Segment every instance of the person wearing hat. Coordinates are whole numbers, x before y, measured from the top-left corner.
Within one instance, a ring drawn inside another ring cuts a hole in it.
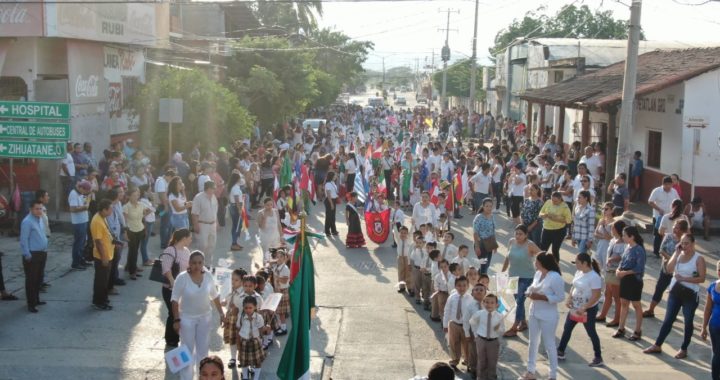
[[[691,228],[698,228],[703,230],[705,240],[709,240],[710,222],[710,217],[701,197],[695,195],[690,204],[686,205],[684,213],[689,219]]]
[[[83,251],[87,238],[87,234],[89,219],[88,211],[91,198],[88,196],[92,189],[91,182],[84,180],[80,180],[75,187],[70,193],[68,197],[68,203],[70,208],[71,220],[73,227],[73,232],[72,261],[71,268],[75,270],[85,270],[90,264],[85,262],[83,258]]]
[[[213,254],[215,249],[217,238],[217,219],[218,201],[215,194],[216,184],[212,180],[208,180],[203,183],[203,192],[198,193],[193,200],[191,214],[192,223],[199,249],[205,254],[205,262],[209,268],[213,266]]]

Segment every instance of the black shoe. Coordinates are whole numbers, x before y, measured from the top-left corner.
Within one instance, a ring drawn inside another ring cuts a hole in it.
[[[36,304],[39,305],[45,305],[48,303],[45,301],[40,301]]]
[[[38,313],[38,309],[34,307],[28,306],[28,311],[32,313]]]
[[[431,317],[430,319],[435,322],[440,322],[443,320],[440,318],[435,318]]]
[[[71,266],[72,271],[73,270],[80,271],[85,271],[87,268],[85,266],[81,265],[76,265],[78,266]]]
[[[228,368],[231,369],[236,368],[236,359],[230,359],[228,363]]]
[[[51,287],[51,284],[50,284],[46,282],[45,282],[43,283],[42,283],[41,287],[43,288],[47,288]]]
[[[112,306],[111,306],[108,304],[93,304],[93,308],[94,308],[97,310],[104,311],[108,311],[112,310]]]
[[[397,244],[395,243],[393,243],[391,247],[393,248],[397,248]]]
[[[0,299],[4,301],[13,301],[18,300],[20,299],[16,296],[12,294],[8,294],[6,295],[1,297]]]
[[[122,286],[126,285],[126,281],[121,279],[118,279],[114,280],[114,285],[121,286]]]
[[[166,347],[175,348],[177,348],[179,345],[179,343],[172,343],[166,342]]]
[[[404,288],[400,288],[399,290],[398,288],[398,293],[403,293],[407,290]]]

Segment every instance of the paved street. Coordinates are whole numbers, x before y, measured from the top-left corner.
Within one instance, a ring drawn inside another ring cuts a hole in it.
[[[148,268],[141,279],[119,288],[120,295],[112,297],[113,312],[98,312],[90,307],[93,271],[69,272],[71,235],[55,234],[52,239],[47,272],[52,287],[40,297],[49,302],[36,314],[29,314],[24,303],[23,277],[18,246],[14,238],[0,237],[7,288],[20,297],[22,301],[0,302],[0,379],[75,379],[174,379],[166,370],[163,357],[165,346],[163,338],[165,311],[158,284],[147,280]],[[396,292],[395,252],[388,242],[379,247],[371,243],[367,250],[346,250],[341,240],[336,238],[316,242],[313,251],[315,261],[318,316],[312,327],[313,350],[312,370],[314,379],[364,379],[403,380],[426,372],[435,361],[448,359],[440,324],[429,321],[429,313],[416,306],[410,299]],[[710,358],[709,344],[701,341],[698,335],[703,303],[696,314],[696,332],[686,361],[672,359],[681,339],[681,317],[664,346],[665,355],[649,357],[640,352],[653,341],[662,322],[656,319],[645,321],[642,341],[637,343],[610,338],[612,330],[600,325],[599,330],[606,367],[597,370],[586,366],[593,353],[590,343],[582,328],[576,329],[567,352],[568,359],[561,363],[560,378],[595,379],[644,379],[661,376],[675,380],[709,378]],[[513,379],[523,372],[528,340],[526,331],[518,338],[502,341],[500,379]],[[247,241],[245,251],[238,253],[229,252],[229,234],[227,228],[220,233],[218,257],[224,257],[245,268],[261,259],[259,247]],[[282,350],[283,339],[271,349],[263,370],[263,379],[276,379],[275,372]],[[643,300],[648,300],[655,284],[654,279],[658,271],[658,260],[649,258]],[[469,243],[471,219],[463,209],[465,217],[452,227],[461,234],[456,244]],[[211,337],[211,351],[227,360],[230,351],[222,343],[221,332],[220,328]],[[506,242],[511,226],[504,216],[498,215],[499,242]],[[308,223],[313,229],[322,231],[322,207],[316,205]],[[717,237],[713,242],[698,241],[702,252],[720,251]],[[569,251],[563,250],[565,283],[570,283]],[[542,355],[538,369],[542,379],[547,376],[547,362]],[[494,257],[492,270],[500,270],[502,258]],[[158,253],[159,242],[155,237],[151,243],[154,254]],[[716,253],[707,257],[712,269],[717,258]],[[345,223],[338,223],[341,237],[346,233]],[[634,321],[631,313],[629,327]],[[664,316],[664,308],[657,315]]]

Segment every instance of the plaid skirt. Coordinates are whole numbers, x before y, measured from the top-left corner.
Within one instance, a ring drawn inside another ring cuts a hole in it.
[[[287,289],[282,289],[278,292],[282,294],[282,296],[281,300],[275,312],[278,316],[286,316],[288,315],[290,310],[289,293],[289,288],[285,288]]]
[[[223,335],[223,339],[224,343],[232,345],[236,345],[237,343],[238,330],[237,326],[238,316],[237,309],[232,309],[236,312],[228,312],[226,318],[227,322],[224,327]]]
[[[244,339],[238,336],[238,367],[246,367],[251,366],[257,368],[261,368],[266,355],[262,348],[261,342],[259,338]]]

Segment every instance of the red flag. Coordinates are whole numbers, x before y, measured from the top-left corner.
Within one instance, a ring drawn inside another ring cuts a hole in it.
[[[279,182],[277,176],[275,176],[274,179],[274,187],[273,196],[274,202],[277,202],[278,196],[279,198],[279,193],[280,187]]]
[[[430,193],[430,201],[436,206],[438,205],[439,199],[440,190],[438,184],[436,180],[432,181],[432,185],[429,195]]]
[[[454,192],[455,199],[458,203],[462,203],[464,193],[462,176],[461,172],[463,171],[460,169],[458,169],[455,177],[454,180],[455,194]]]
[[[384,243],[388,238],[390,230],[390,209],[386,209],[380,212],[365,212],[366,229],[369,239],[378,244]]]
[[[302,190],[308,191],[311,200],[316,200],[315,193],[315,187],[310,177],[309,168],[304,164],[301,169],[300,188]]]

